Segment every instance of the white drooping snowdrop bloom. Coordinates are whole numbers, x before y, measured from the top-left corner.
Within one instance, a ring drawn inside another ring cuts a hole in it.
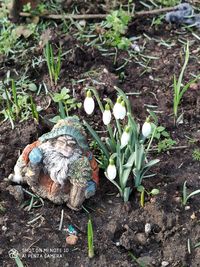
[[[111,159],[109,160],[109,164],[107,168],[106,175],[107,173],[107,178],[110,180],[114,180],[116,178],[117,172],[116,167],[114,163],[114,161],[115,160]]]
[[[130,127],[128,126],[127,125],[121,137],[121,149],[125,147],[125,145],[126,147],[130,139]]]
[[[109,104],[106,104],[105,109],[103,113],[103,121],[104,125],[106,125],[110,124],[112,115],[111,114],[110,108]]]
[[[125,103],[122,99],[122,97],[119,97],[118,96],[117,101],[114,106],[113,109],[113,113],[115,118],[118,119],[122,119],[120,120],[124,119],[125,115],[126,117],[126,110]]]
[[[84,101],[84,108],[85,112],[89,115],[91,115],[94,110],[95,104],[91,94],[91,91],[89,90],[88,89],[85,100]]]
[[[121,103],[120,119],[123,120],[124,119],[126,115],[126,110],[125,103],[123,100]]]
[[[148,117],[147,119],[143,125],[142,128],[142,134],[145,138],[149,136],[150,135],[152,131],[152,127],[150,122],[149,121]]]
[[[121,102],[122,98],[121,100],[121,97],[118,97],[116,102],[113,108],[113,114],[116,119],[119,119],[120,117]]]

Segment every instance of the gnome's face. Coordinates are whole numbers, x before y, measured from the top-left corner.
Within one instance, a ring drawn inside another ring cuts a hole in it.
[[[53,141],[52,142],[52,148],[53,146],[55,150],[59,153],[68,158],[72,155],[73,151],[73,150],[75,147],[76,142],[71,138],[69,137],[61,136],[59,137]]]
[[[68,168],[70,161],[70,160],[73,155],[77,151],[76,147],[76,143],[71,137],[67,136],[60,136],[60,137],[50,140],[40,145],[39,147],[42,151],[43,155],[43,168],[44,172],[48,174],[52,180],[56,183],[58,183],[62,186],[63,186],[67,179],[68,175]]]

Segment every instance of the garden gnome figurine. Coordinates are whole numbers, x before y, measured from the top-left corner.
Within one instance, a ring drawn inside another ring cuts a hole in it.
[[[89,150],[86,139],[86,134],[78,118],[76,117],[67,117],[67,118],[59,121],[50,132],[43,135],[35,142],[26,146],[19,158],[14,168],[14,174],[9,175],[9,179],[18,183],[27,183],[31,188],[33,192],[42,197],[48,199],[57,204],[61,204],[66,203],[68,207],[74,210],[79,210],[82,206],[84,200],[94,195],[99,181],[99,169],[94,157]]]

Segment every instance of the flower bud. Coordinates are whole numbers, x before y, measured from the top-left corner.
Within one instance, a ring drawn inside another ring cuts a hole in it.
[[[109,104],[106,104],[105,109],[103,113],[103,121],[104,125],[108,125],[111,121],[111,113]]]
[[[149,136],[151,134],[152,130],[151,123],[150,124],[149,119],[147,119],[143,125],[142,128],[142,134],[145,138]]]
[[[127,125],[121,137],[121,149],[125,147],[125,145],[126,147],[130,139],[130,127],[128,126]]]
[[[108,179],[110,180],[114,180],[116,178],[117,172],[116,167],[114,163],[114,161],[115,160],[111,159],[109,160],[109,164],[107,168],[107,173],[106,171]]]
[[[113,113],[115,118],[118,119],[124,119],[124,118],[126,114],[125,102],[123,101],[121,96],[119,97],[118,97],[117,101],[114,106],[113,109]]]
[[[86,97],[84,101],[84,108],[85,112],[89,115],[91,115],[94,110],[95,104],[93,99],[91,95],[91,91],[89,90],[88,89]]]
[[[122,120],[124,119],[126,115],[126,110],[125,103],[123,100],[121,103],[120,117],[121,121]]]

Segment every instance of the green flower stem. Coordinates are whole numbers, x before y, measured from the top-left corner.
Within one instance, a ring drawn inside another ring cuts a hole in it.
[[[155,127],[151,137],[150,141],[146,150],[146,153],[147,155],[150,148],[155,134],[157,127]]]
[[[144,200],[145,190],[143,190],[140,194],[140,203],[141,207],[144,207],[144,203],[145,199]]]
[[[114,152],[116,147],[116,143],[114,137],[114,135],[112,129],[109,125],[107,125],[107,129],[109,133],[112,145],[112,151]]]
[[[123,174],[122,176],[123,172],[124,168],[123,169],[124,161],[124,153],[122,153],[122,156],[121,154],[119,161],[120,159],[120,170],[121,168],[120,173],[121,171],[120,175],[119,179],[120,177],[120,186],[123,192],[123,196],[124,194],[124,190],[126,185],[124,185],[123,178]]]
[[[93,93],[96,99],[100,109],[103,115],[104,111],[104,108],[99,97],[97,90],[93,87],[89,87],[88,90],[91,90]],[[112,144],[112,150],[114,151],[116,146],[116,142],[115,141],[113,132],[111,127],[109,126],[111,125],[108,125],[106,126],[109,133]]]
[[[116,123],[119,135],[119,137],[120,139],[122,135],[122,131],[120,123],[118,119],[116,119]]]
[[[104,109],[104,108],[99,97],[97,90],[93,87],[90,87],[86,89],[92,91],[98,103],[100,109],[103,115]]]

